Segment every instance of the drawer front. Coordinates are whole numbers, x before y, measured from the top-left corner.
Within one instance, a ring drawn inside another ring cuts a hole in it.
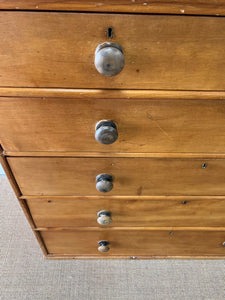
[[[34,221],[37,227],[90,227],[98,226],[113,227],[130,227],[128,226],[139,227],[145,226],[152,227],[156,226],[167,227],[208,227],[212,226],[225,227],[225,200],[218,200],[214,198],[201,200],[193,200],[189,199],[177,200],[159,199],[155,200],[131,199],[127,200],[119,199],[103,199],[80,198],[68,199],[64,198],[60,199],[54,199],[33,199],[27,200],[28,206]]]
[[[139,99],[84,99],[30,98],[13,98],[1,97],[0,102],[0,118],[1,140],[5,150],[12,151],[81,151],[92,152],[158,152],[225,153],[225,124],[224,120],[225,108],[225,100],[161,100]],[[114,120],[117,127],[118,139],[110,145],[103,145],[95,139],[96,125],[100,120]]]
[[[138,158],[59,158],[37,157],[9,157],[8,161],[23,195],[111,195],[136,195],[140,196],[157,195],[215,195],[225,195],[225,159],[194,159]],[[101,180],[97,183],[96,176],[102,174],[107,174],[112,176],[112,183],[108,175],[100,178]],[[96,184],[99,190],[107,190],[110,192],[105,193],[97,191]]]
[[[1,12],[0,19],[0,87],[47,87],[80,88],[153,89],[198,90],[225,90],[225,75],[223,67],[225,63],[225,18],[189,16],[143,15],[70,13],[42,12]],[[95,68],[94,61],[95,51],[98,45],[106,42],[114,42],[121,45],[125,56],[125,66],[121,73],[114,77],[106,77],[98,73]],[[114,38],[108,39],[106,34],[108,26],[114,29]]]
[[[94,230],[58,231],[42,231],[41,234],[47,247],[49,253],[56,254],[93,255],[99,256],[122,255],[141,255],[164,256],[190,256],[194,255],[207,256],[212,255],[225,256],[225,248],[223,245],[225,238],[225,231],[190,231],[176,230],[172,231],[164,230],[158,230],[154,231],[150,230],[97,230],[93,229]],[[100,253],[98,250],[98,242],[103,240],[108,241],[110,250],[104,253]]]

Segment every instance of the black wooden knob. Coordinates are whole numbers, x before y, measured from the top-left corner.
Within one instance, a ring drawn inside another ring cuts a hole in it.
[[[118,136],[117,127],[115,123],[111,120],[102,120],[104,121],[99,121],[96,125],[95,139],[100,143],[103,144],[111,144],[113,143],[117,140]]]
[[[111,191],[113,187],[113,177],[111,175],[107,174],[101,174],[96,177],[97,184],[96,182],[96,188],[99,192],[106,193]]]
[[[99,241],[98,244],[99,244],[98,251],[103,252],[107,252],[111,249],[108,247],[109,243],[108,241],[107,241]]]

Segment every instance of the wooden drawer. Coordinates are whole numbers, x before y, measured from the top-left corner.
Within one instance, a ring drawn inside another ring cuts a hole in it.
[[[0,87],[41,87],[131,89],[157,89],[194,90],[225,90],[225,75],[223,67],[225,63],[225,18],[189,16],[108,14],[40,12],[0,12]],[[125,67],[119,75],[111,78],[105,77],[97,72],[94,65],[94,56],[97,45],[107,41],[117,43],[122,46],[125,57]],[[114,39],[108,39],[106,33],[108,27],[114,27]]]
[[[40,98],[13,98],[1,97],[0,102],[0,123],[2,144],[7,151],[55,151],[92,152],[137,152],[141,153],[150,152],[178,152],[225,153],[225,124],[224,120],[225,100],[162,100],[140,99],[86,99]],[[95,127],[97,122],[104,119],[114,120],[117,126],[118,136],[117,141],[110,145],[103,145],[95,140]]]
[[[75,231],[71,230],[63,231],[42,231],[41,233],[49,253],[56,254],[105,256],[122,255],[136,256],[140,255],[159,256],[209,256],[214,255],[221,256],[225,256],[225,248],[223,244],[225,240],[225,231],[221,231],[175,230],[171,231],[167,230],[149,230],[145,229],[135,230],[110,229],[104,230],[99,229],[85,230],[80,229]],[[110,252],[102,253],[98,252],[98,242],[102,240],[109,241]]]
[[[37,227],[89,227],[100,226],[97,221],[97,213],[101,211],[108,211],[110,214],[108,219],[113,222],[104,227],[140,227],[144,226],[151,227],[159,226],[164,227],[195,227],[212,226],[225,227],[225,200],[206,197],[202,199],[195,199],[184,197],[175,200],[171,197],[167,198],[149,199],[114,199],[100,198],[96,199],[88,198],[67,198],[62,198],[32,199],[27,200],[27,204]]]
[[[157,158],[88,158],[27,157],[8,157],[8,161],[23,195],[102,195],[141,195],[145,196],[152,195],[225,195],[225,159],[203,159]],[[96,190],[96,176],[105,173],[112,175],[114,186],[112,190],[108,193],[101,193]]]

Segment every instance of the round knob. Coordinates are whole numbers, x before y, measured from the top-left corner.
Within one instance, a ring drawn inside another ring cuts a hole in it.
[[[113,177],[111,175],[107,174],[101,174],[96,177],[97,184],[96,182],[96,189],[100,192],[104,193],[109,192],[112,190],[113,186]]]
[[[108,247],[109,243],[108,241],[107,241],[99,241],[98,244],[99,244],[98,251],[103,252],[107,252],[111,249]]]
[[[102,120],[104,121],[99,121],[96,125],[95,139],[100,143],[103,144],[111,144],[115,142],[117,140],[118,136],[117,128],[116,123],[110,120]]]
[[[96,48],[95,55],[95,66],[98,72],[103,75],[106,76],[114,76],[121,72],[124,66],[125,62],[123,51],[122,47],[118,44],[109,42],[104,42],[106,43],[101,44]]]
[[[100,210],[97,214],[98,218],[97,217],[97,222],[101,225],[108,225],[112,223],[111,214],[109,211],[103,210],[101,212]]]

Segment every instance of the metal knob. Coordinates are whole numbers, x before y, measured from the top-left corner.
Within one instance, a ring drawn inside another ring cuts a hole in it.
[[[113,186],[113,177],[111,175],[107,174],[99,174],[96,178],[97,183],[96,184],[96,189],[100,192],[104,193],[109,192],[112,190]]]
[[[103,252],[107,252],[111,249],[108,247],[109,243],[108,241],[107,241],[99,241],[98,244],[99,244],[98,251]]]
[[[95,55],[95,66],[98,72],[103,75],[106,76],[114,76],[120,73],[124,67],[125,62],[124,55],[122,47],[118,44],[109,42],[104,42],[106,43],[101,44],[96,48]]]
[[[98,218],[97,219],[98,224],[103,225],[108,225],[112,223],[111,214],[109,211],[103,210],[101,212],[100,210],[97,214]]]
[[[115,142],[117,140],[118,136],[117,127],[115,123],[111,120],[101,120],[103,121],[99,121],[96,125],[95,139],[100,143],[103,144],[111,144]]]

